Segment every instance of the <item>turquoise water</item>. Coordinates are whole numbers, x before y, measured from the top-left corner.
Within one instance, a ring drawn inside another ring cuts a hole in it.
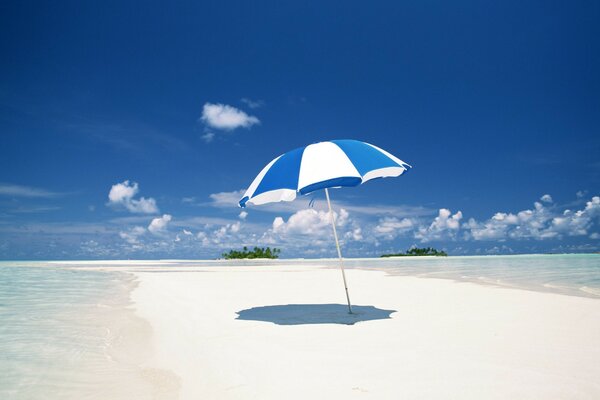
[[[559,254],[555,255],[468,256],[454,257],[416,257],[344,259],[344,265],[348,268],[375,269],[385,271],[394,275],[407,275],[428,278],[439,278],[473,282],[477,283],[586,297],[600,298],[600,254]],[[172,266],[182,267],[195,265],[210,266],[236,265],[243,266],[272,264],[281,265],[311,265],[338,268],[340,262],[336,259],[282,259],[280,260],[178,260],[148,261],[111,261],[110,266],[129,268],[136,266],[147,268],[155,266]],[[87,266],[104,266],[107,262],[93,262],[93,264],[86,263]],[[70,262],[64,265],[78,266],[78,262]]]
[[[345,264],[352,268],[372,268],[384,270],[393,275],[409,275],[427,278],[442,278],[530,290],[596,298],[600,298],[600,254],[568,254],[566,255],[531,255],[495,256],[439,257],[401,258],[382,259],[372,263],[365,260],[350,260]]]
[[[47,266],[43,268],[31,267],[2,262],[0,269],[0,399],[101,399],[150,398],[151,386],[145,383],[137,362],[139,357],[135,354],[135,346],[124,350],[124,342],[134,340],[130,335],[134,335],[141,345],[144,340],[144,322],[135,318],[129,307],[129,293],[134,284],[130,274],[64,269]]]
[[[428,278],[439,278],[473,282],[477,283],[586,297],[600,298],[600,254],[559,254],[555,255],[468,256],[454,257],[416,257],[344,259],[344,265],[348,268],[375,269],[385,271],[393,275],[407,275]],[[181,267],[194,265],[211,266],[235,265],[244,266],[272,264],[281,265],[318,265],[337,269],[340,262],[336,259],[283,259],[281,260],[227,260],[197,261],[174,260],[133,262],[111,262],[111,265],[130,268],[134,265],[148,267],[165,265]],[[106,265],[106,262],[93,262],[98,266]],[[78,265],[75,261],[67,265]]]
[[[408,275],[426,278],[439,278],[473,282],[538,291],[558,293],[585,297],[600,298],[600,254],[557,254],[551,255],[470,256],[450,257],[416,257],[344,259],[344,265],[348,268],[354,268],[382,270],[394,275]],[[227,265],[249,266],[270,264],[283,265],[312,265],[336,268],[340,265],[338,259],[282,259],[280,260],[166,260],[144,261],[122,261],[64,262],[51,264],[72,268],[84,267],[95,268],[107,266],[132,270],[139,266],[145,268],[172,266],[182,267],[196,265],[217,267]]]
[[[557,293],[585,297],[600,298],[600,254],[563,254],[559,255],[528,255],[492,256],[434,257],[407,257],[368,259],[344,259],[345,268],[375,269],[381,270],[393,275],[407,275],[428,278],[440,278],[537,291]],[[335,259],[327,260],[276,260],[277,264],[315,264],[335,268],[339,267],[339,261]],[[240,265],[265,264],[261,261],[242,261],[236,263]],[[216,261],[213,265],[219,265]]]
[[[310,265],[338,268],[336,259],[306,260],[175,261],[14,262],[0,262],[0,399],[100,399],[171,398],[176,391],[174,382],[168,372],[141,368],[152,352],[150,343],[151,331],[146,322],[136,317],[129,296],[136,284],[132,274],[126,273],[135,269],[172,266],[179,270],[188,266],[199,265],[217,268],[226,265]],[[546,255],[365,259],[345,259],[346,268],[376,269],[392,274],[475,282],[484,284],[596,298],[600,298],[600,254],[578,255]],[[111,271],[102,270],[110,265]]]

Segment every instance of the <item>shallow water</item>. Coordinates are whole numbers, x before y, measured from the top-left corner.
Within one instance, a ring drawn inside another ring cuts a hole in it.
[[[394,275],[409,275],[428,278],[442,278],[545,292],[549,292],[586,297],[600,298],[600,254],[573,254],[571,255],[534,255],[500,256],[442,257],[400,258],[384,259],[370,265],[369,267],[384,270]],[[351,267],[367,267],[364,263],[352,260],[347,264]]]
[[[537,291],[558,293],[583,297],[600,298],[600,254],[557,254],[551,255],[468,256],[436,257],[413,257],[344,259],[345,268],[373,269],[385,271],[394,275],[407,275],[428,278],[438,278],[465,281]],[[117,270],[121,267],[133,270],[138,267],[145,269],[156,267],[183,268],[190,266],[215,267],[225,266],[280,265],[311,265],[338,268],[340,262],[336,259],[282,259],[278,260],[161,260],[139,261],[97,261],[35,262],[26,264],[44,266],[51,265],[56,267],[97,269],[109,266]]]
[[[385,271],[390,274],[455,280],[544,292],[550,292],[585,297],[600,298],[600,254],[562,254],[560,255],[530,255],[439,257],[404,257],[373,259],[352,259],[344,260],[344,265],[348,268],[375,269]],[[339,260],[328,260],[325,264],[331,267],[339,267]]]
[[[428,278],[441,278],[545,292],[550,292],[585,297],[600,298],[600,254],[557,254],[553,255],[468,256],[436,257],[413,257],[344,259],[345,268],[373,269],[385,271],[394,275],[407,275]],[[336,259],[282,259],[280,260],[181,260],[135,261],[104,261],[84,262],[62,262],[61,265],[73,267],[85,266],[91,268],[107,266],[132,268],[139,267],[146,269],[159,266],[164,267],[183,268],[194,265],[206,267],[268,265],[316,265],[334,268],[338,268],[340,262]]]
[[[434,257],[408,257],[386,258],[344,259],[345,268],[353,268],[382,270],[394,275],[407,275],[428,278],[441,278],[545,292],[550,292],[585,297],[600,298],[600,254],[558,254],[552,255],[470,256]],[[279,260],[171,260],[149,261],[128,261],[60,262],[65,267],[79,267],[94,268],[107,266],[132,268],[139,267],[146,269],[154,267],[163,267],[184,268],[192,265],[207,267],[267,265],[316,265],[337,268],[340,262],[336,259],[283,259]]]
[[[150,329],[146,322],[136,317],[129,302],[129,294],[135,283],[131,275],[126,273],[76,270],[49,267],[41,268],[23,266],[15,267],[4,261],[0,267],[0,399],[109,399],[152,398],[159,391],[151,375],[157,372],[141,369],[140,364],[150,353]]]

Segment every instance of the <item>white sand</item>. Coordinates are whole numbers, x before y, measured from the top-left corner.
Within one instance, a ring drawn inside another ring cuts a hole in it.
[[[396,311],[391,318],[360,322],[354,325],[328,324],[279,325],[269,322],[236,319],[237,311],[268,305],[345,303],[340,271],[309,266],[227,267],[170,267],[163,269],[135,269],[141,283],[133,294],[138,314],[149,321],[153,329],[156,352],[151,367],[169,369],[181,378],[181,399],[337,399],[360,398],[387,399],[600,399],[600,300],[509,289],[443,280],[388,276],[383,272],[355,270],[346,271],[354,304]]]

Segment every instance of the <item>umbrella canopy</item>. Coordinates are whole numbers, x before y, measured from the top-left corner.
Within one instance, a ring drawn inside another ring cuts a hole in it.
[[[271,161],[256,177],[239,202],[240,207],[245,207],[248,203],[258,205],[274,202],[295,200],[297,193],[304,195],[320,189],[325,190],[328,207],[345,289],[349,313],[353,313],[347,283],[343,265],[343,261],[335,224],[335,216],[332,210],[328,189],[334,187],[352,187],[377,178],[398,177],[411,168],[408,164],[382,149],[370,144],[355,140],[333,140],[313,144],[287,152]]]
[[[272,202],[291,201],[295,199],[298,193],[304,195],[320,189],[335,187],[354,186],[378,178],[399,176],[412,167],[408,164],[382,149],[370,144],[355,140],[333,140],[309,145],[286,153],[272,160],[258,175],[249,187],[239,202],[240,207],[245,207],[247,203],[258,205]]]

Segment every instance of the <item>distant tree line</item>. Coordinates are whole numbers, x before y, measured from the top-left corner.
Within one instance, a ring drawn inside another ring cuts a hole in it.
[[[227,253],[223,253],[222,256],[225,259],[253,259],[262,258],[271,259],[275,259],[279,258],[280,249],[275,248],[271,249],[270,247],[263,248],[255,247],[250,251],[245,245],[242,251],[235,250],[231,250]]]
[[[381,257],[391,257],[412,256],[447,256],[447,253],[443,251],[440,251],[431,247],[422,248],[418,248],[414,247],[415,248],[408,249],[405,253],[385,254],[381,255]]]

